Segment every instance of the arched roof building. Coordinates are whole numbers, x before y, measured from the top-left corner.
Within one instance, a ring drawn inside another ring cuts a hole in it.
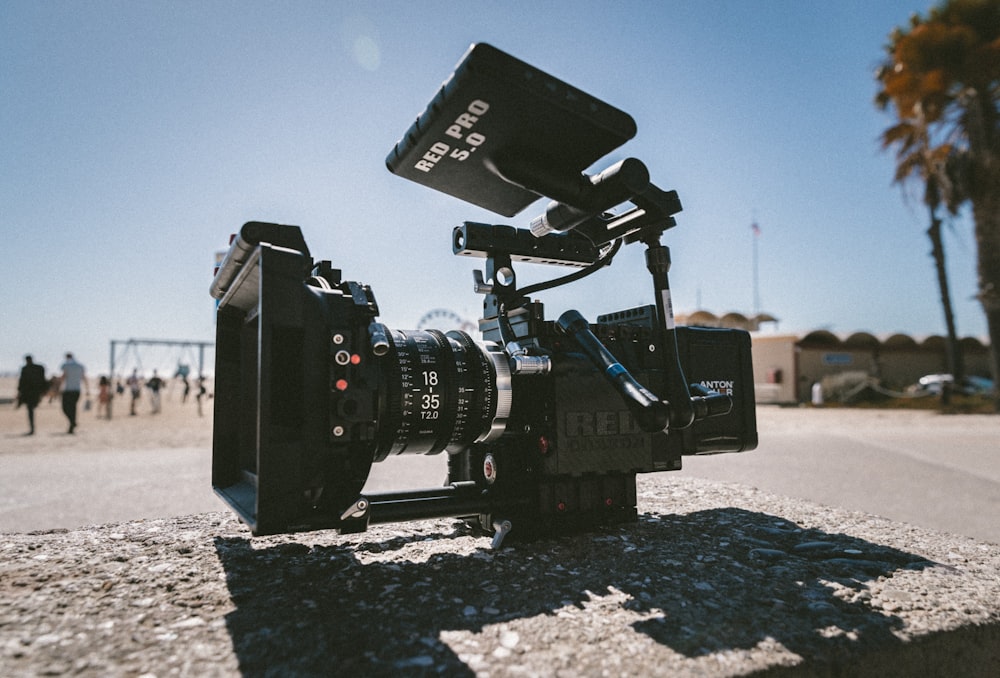
[[[742,329],[748,331],[759,331],[762,325],[766,323],[777,323],[778,319],[769,314],[762,313],[749,316],[736,312],[731,312],[718,316],[706,310],[698,310],[688,314],[677,314],[676,319],[677,324],[702,327]]]
[[[801,334],[772,335],[759,333],[752,334],[752,351],[757,402],[808,402],[812,384],[828,376],[848,372],[860,372],[879,379],[885,387],[900,391],[917,382],[921,376],[946,372],[945,338],[937,335],[918,337],[897,333],[879,336],[868,332],[838,334],[822,329]],[[959,340],[967,374],[989,376],[989,346],[975,337],[966,337]]]
[[[762,313],[749,316],[735,311],[718,315],[704,309],[676,316],[677,324],[703,327],[742,329],[751,333],[755,386],[758,402],[808,402],[812,384],[830,375],[848,372],[860,372],[878,378],[886,387],[900,390],[917,382],[921,376],[946,372],[946,339],[940,335],[912,336],[904,333],[876,334],[865,331],[838,334],[824,328],[796,334],[773,334],[759,331],[766,324],[779,322],[773,315]],[[988,345],[974,337],[964,337],[959,342],[968,375],[989,376]]]

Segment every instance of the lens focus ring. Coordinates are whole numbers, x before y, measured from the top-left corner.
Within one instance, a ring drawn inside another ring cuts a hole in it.
[[[446,334],[436,330],[392,331],[388,335],[390,350],[380,360],[384,366],[379,407],[376,462],[396,454],[435,454],[444,451],[455,453],[468,449],[471,444],[495,439],[504,432],[511,405],[510,373],[505,356],[478,344],[465,332],[450,332]]]

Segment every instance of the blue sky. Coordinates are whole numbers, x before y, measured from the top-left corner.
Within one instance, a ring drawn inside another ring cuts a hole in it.
[[[891,119],[873,108],[874,72],[890,29],[929,7],[927,0],[622,2],[43,2],[6,0],[0,11],[0,372],[17,370],[26,351],[53,369],[70,349],[95,373],[107,369],[110,339],[148,338],[214,341],[213,301],[208,294],[215,252],[248,219],[300,224],[313,253],[374,287],[386,324],[411,329],[428,310],[444,307],[474,319],[481,304],[471,285],[474,261],[451,255],[450,229],[465,220],[526,225],[545,205],[541,201],[510,220],[394,176],[385,169],[384,158],[473,41],[492,44],[632,114],[639,134],[593,170],[630,155],[645,161],[657,186],[678,191],[685,209],[664,239],[674,255],[671,280],[677,311],[753,312],[752,221],[759,223],[760,309],[780,318],[779,330],[942,333],[944,326],[918,192],[907,201],[892,183],[893,157],[880,152],[877,137]],[[611,268],[586,281],[540,295],[551,318],[572,307],[591,317],[653,300],[639,246],[622,251]],[[986,326],[975,295],[975,245],[968,217],[956,220],[946,240],[959,334],[983,336]],[[519,269],[521,283],[551,277],[549,269]]]

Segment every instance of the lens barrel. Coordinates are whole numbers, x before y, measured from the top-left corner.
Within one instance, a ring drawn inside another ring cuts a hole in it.
[[[496,439],[504,432],[512,401],[511,378],[506,356],[499,348],[479,344],[467,333],[460,331],[443,332],[436,330],[390,330],[387,335],[390,350],[380,358],[383,367],[383,378],[379,392],[377,444],[373,460],[382,461],[390,455],[456,453],[464,451],[471,445]]]

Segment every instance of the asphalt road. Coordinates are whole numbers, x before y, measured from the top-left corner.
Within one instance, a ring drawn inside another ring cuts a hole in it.
[[[933,413],[761,408],[758,412],[760,443],[755,452],[686,458],[680,474],[740,483],[778,494],[830,506],[863,511],[926,528],[1000,543],[1000,417],[937,415]],[[210,450],[197,448],[131,451],[113,450],[74,452],[59,451],[0,455],[0,533],[75,527],[134,519],[176,516],[219,510],[224,506],[210,490]],[[445,459],[438,457],[396,457],[376,466],[367,486],[370,491],[435,486],[444,480]],[[662,482],[670,482],[671,473],[665,473]]]
[[[927,528],[1000,544],[1000,416],[953,416],[924,412],[861,411],[759,408],[760,429],[759,449],[749,453],[685,458],[683,474],[716,480],[738,482],[780,495],[805,499],[815,503],[862,511]]]

